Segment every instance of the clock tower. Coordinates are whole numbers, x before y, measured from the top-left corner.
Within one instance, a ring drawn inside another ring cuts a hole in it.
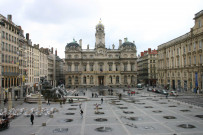
[[[105,39],[104,26],[101,22],[101,18],[99,22],[96,26],[96,31],[95,35],[96,41],[95,46],[96,50],[98,48],[105,48]]]

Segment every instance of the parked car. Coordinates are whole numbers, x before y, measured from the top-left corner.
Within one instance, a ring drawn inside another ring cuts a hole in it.
[[[177,92],[175,91],[171,91],[170,94],[170,96],[178,96]]]
[[[168,95],[168,92],[165,90],[161,90],[161,94]]]
[[[161,90],[155,90],[155,93],[161,93]]]
[[[152,92],[155,92],[157,90],[154,88],[153,87]]]
[[[152,91],[152,88],[148,88],[147,91]]]

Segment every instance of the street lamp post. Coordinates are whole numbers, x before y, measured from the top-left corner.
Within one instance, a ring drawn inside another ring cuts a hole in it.
[[[41,114],[42,105],[41,98],[41,82],[39,82],[38,85],[39,94],[38,105],[38,110]]]

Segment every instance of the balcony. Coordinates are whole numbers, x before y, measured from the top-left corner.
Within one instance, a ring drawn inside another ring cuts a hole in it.
[[[10,72],[2,72],[2,76],[18,76],[19,74],[20,73]]]

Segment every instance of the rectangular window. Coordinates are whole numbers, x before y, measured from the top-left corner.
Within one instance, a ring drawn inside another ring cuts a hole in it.
[[[183,48],[183,52],[185,53],[185,45]]]
[[[93,65],[90,65],[90,71],[93,71]]]
[[[71,71],[71,65],[68,65],[68,71]]]
[[[120,70],[119,69],[117,64],[116,67],[116,71]]]
[[[194,64],[196,64],[196,56],[194,56]]]
[[[124,71],[127,71],[127,64],[124,64]]]
[[[200,55],[200,64],[202,64],[202,55]]]
[[[196,43],[194,41],[193,48],[194,46],[194,52],[196,49]]]
[[[102,73],[103,69],[103,65],[100,65],[100,70]]]
[[[7,55],[5,55],[5,62],[7,62]]]
[[[189,65],[191,65],[191,57],[189,57]]]
[[[186,66],[186,58],[184,58],[184,66]]]
[[[6,33],[6,38],[8,41],[8,33]]]
[[[188,46],[188,50],[190,53],[191,49],[191,46],[189,44]]]
[[[201,20],[199,20],[198,23],[199,29],[201,26]]]
[[[5,38],[5,33],[6,32],[2,31],[2,38]]]
[[[200,40],[199,43],[199,49],[203,48],[202,47],[202,40]]]
[[[83,70],[86,71],[86,65],[83,65]]]
[[[2,62],[4,62],[4,54],[2,54]]]
[[[174,66],[174,60],[172,58],[172,69]]]
[[[112,65],[109,65],[109,71],[112,71]]]
[[[134,64],[131,64],[131,71],[134,71]]]
[[[75,71],[78,71],[78,65],[75,65]]]
[[[4,42],[2,42],[2,51],[4,51]]]

